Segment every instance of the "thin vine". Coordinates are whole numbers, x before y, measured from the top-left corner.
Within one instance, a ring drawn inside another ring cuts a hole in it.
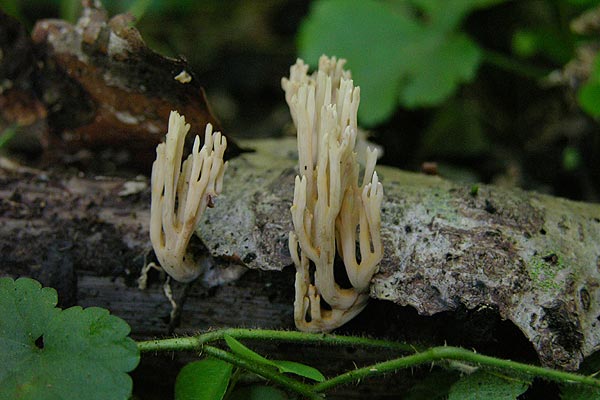
[[[537,377],[561,383],[575,383],[591,387],[600,388],[600,379],[575,373],[557,370],[484,355],[463,348],[448,346],[425,348],[398,342],[360,337],[326,334],[318,334],[289,331],[229,328],[206,332],[195,336],[137,342],[140,352],[188,351],[195,350],[230,363],[274,382],[286,389],[297,393],[307,398],[316,399],[322,398],[322,393],[336,387],[379,375],[426,364],[438,363],[452,369],[452,362],[458,361],[475,367],[501,371],[512,375]],[[226,335],[237,339],[302,343],[335,346],[346,346],[388,349],[397,353],[409,354],[347,372],[314,384],[308,384],[288,376],[274,369],[211,345],[211,343],[222,341]]]

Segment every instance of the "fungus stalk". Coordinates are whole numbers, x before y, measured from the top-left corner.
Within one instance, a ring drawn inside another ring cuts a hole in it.
[[[215,197],[221,193],[223,177],[227,164],[222,161],[227,144],[226,139],[220,132],[213,133],[211,124],[206,125],[204,145],[200,149],[200,138],[196,135],[192,152],[182,164],[183,150],[186,136],[191,126],[175,111],[171,111],[166,142],[158,145],[156,150],[157,156],[153,164],[151,182],[152,187],[150,237],[155,253],[162,268],[173,278],[182,282],[188,282],[199,276],[202,271],[201,266],[186,249],[203,213],[207,207],[213,207]]]
[[[296,177],[293,204],[291,208],[294,230],[289,237],[290,252],[296,267],[294,316],[297,329],[313,332],[330,331],[346,323],[362,310],[367,303],[370,281],[377,269],[383,253],[380,235],[380,210],[383,197],[383,189],[375,170],[377,150],[367,149],[366,166],[361,186],[359,183],[359,167],[354,149],[357,135],[357,113],[360,97],[360,87],[355,87],[348,71],[343,70],[344,60],[321,56],[318,70],[311,76],[307,75],[308,66],[299,60],[290,68],[290,79],[282,78],[282,84],[297,132],[300,176]],[[334,273],[336,253],[343,263],[349,284],[338,282]]]

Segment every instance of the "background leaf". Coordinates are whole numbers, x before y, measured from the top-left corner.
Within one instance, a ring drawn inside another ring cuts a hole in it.
[[[253,385],[235,390],[231,396],[230,400],[284,400],[289,399],[285,392],[273,387],[260,385]]]
[[[562,400],[577,400],[600,399],[600,389],[582,386],[581,385],[563,384],[560,389],[561,397]],[[586,358],[580,367],[579,373],[586,375],[591,375],[597,377],[600,370],[600,351],[597,351]]]
[[[409,7],[400,7],[372,0],[322,0],[314,3],[309,15],[301,27],[298,37],[300,56],[314,66],[321,54],[346,58],[357,85],[361,86],[361,106],[358,113],[361,124],[372,125],[383,121],[392,113],[398,103],[408,107],[415,107],[437,105],[453,94],[459,85],[474,78],[482,57],[479,46],[467,36],[455,31],[462,19],[474,9],[488,6],[501,2],[494,0],[454,0],[445,2],[422,0],[411,2],[426,14],[426,19]]]
[[[175,388],[175,400],[218,400],[222,399],[226,392],[232,373],[233,366],[225,361],[210,358],[186,364],[180,371],[176,379]]]
[[[435,369],[409,389],[407,393],[403,396],[403,400],[441,400],[447,398],[450,388],[459,378],[459,373],[455,371],[447,369]]]
[[[530,383],[512,378],[508,379],[488,372],[479,370],[471,374],[465,375],[451,387],[448,400],[513,400],[526,391]]]
[[[600,82],[589,82],[582,86],[579,91],[577,95],[579,103],[582,109],[590,115],[594,117],[600,117]]]
[[[600,399],[600,389],[578,385],[562,385],[560,391],[560,396],[561,400],[583,400]]]
[[[31,399],[127,399],[131,396],[132,380],[126,373],[134,369],[140,360],[136,343],[128,337],[131,328],[122,320],[109,314],[107,310],[93,307],[85,309],[74,307],[64,310],[56,309],[57,297],[55,289],[43,288],[33,279],[21,278],[15,281],[9,278],[1,278],[0,283],[0,363],[4,366],[0,371],[0,399]]]

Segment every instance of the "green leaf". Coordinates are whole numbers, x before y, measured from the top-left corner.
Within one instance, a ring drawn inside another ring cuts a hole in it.
[[[320,371],[313,367],[303,364],[295,362],[282,360],[273,361],[278,368],[280,372],[287,373],[291,373],[319,382],[325,381],[325,377]]]
[[[135,0],[129,7],[127,11],[128,12],[135,17],[136,21],[136,23],[142,18],[151,5],[152,4],[152,0]]]
[[[241,388],[234,391],[230,399],[231,400],[287,400],[288,396],[282,391],[276,388],[268,386],[260,385],[253,385],[247,387]]]
[[[413,386],[409,390],[402,398],[404,400],[441,400],[447,398],[450,388],[459,378],[458,372],[452,370],[436,369],[430,373],[424,378],[420,380]]]
[[[224,339],[231,350],[236,354],[244,358],[255,362],[261,364],[277,368],[282,373],[291,373],[297,375],[320,382],[326,380],[322,373],[313,367],[290,361],[285,361],[269,360],[248,348],[234,338],[229,335],[224,335]]]
[[[568,385],[566,384],[561,386],[560,392],[560,396],[561,400],[583,400],[600,399],[600,389],[581,385],[576,385],[572,384]]]
[[[425,57],[419,60],[420,64],[411,73],[410,78],[399,94],[399,99],[402,104],[408,107],[433,106],[441,103],[451,95],[461,83],[470,81],[474,78],[482,57],[479,47],[469,38],[465,35],[459,34],[449,34],[442,37],[432,37]],[[426,57],[430,57],[435,62],[427,61]]]
[[[513,400],[526,391],[529,386],[530,382],[517,379],[499,376],[489,372],[479,370],[471,374],[465,375],[451,387],[448,400]]]
[[[430,0],[413,1],[433,18],[420,18],[408,9],[373,0],[322,0],[314,2],[310,13],[301,26],[298,37],[300,56],[314,66],[321,54],[346,58],[354,79],[361,88],[361,106],[358,113],[361,124],[372,125],[382,122],[393,112],[398,103],[410,107],[430,106],[439,104],[454,92],[460,84],[472,80],[481,61],[481,50],[468,36],[456,31],[463,17],[473,9],[499,3],[495,0],[450,0],[442,2]]]
[[[589,82],[581,87],[577,95],[578,101],[581,107],[585,112],[594,117],[600,117],[600,83],[594,82]]]
[[[229,348],[236,354],[246,359],[262,364],[271,366],[276,367],[275,363],[269,360],[255,352],[245,346],[237,340],[229,335],[225,334],[224,338]]]
[[[226,392],[232,373],[233,366],[225,361],[210,358],[199,361],[192,362],[184,366],[180,371],[176,379],[175,388],[175,400],[219,400],[223,398]]]
[[[403,75],[401,70],[405,48],[419,49],[416,44],[422,28],[407,15],[382,3],[358,0],[331,0],[314,2],[309,16],[301,25],[298,38],[301,57],[315,66],[322,53],[347,59],[355,80],[361,87],[361,106],[358,111],[362,123],[367,125],[379,122],[388,117],[396,106],[398,92]]]
[[[57,295],[54,289],[44,288],[36,281],[26,278],[17,279],[0,278],[0,365],[0,398],[31,399],[127,399],[131,396],[132,380],[126,373],[134,369],[139,361],[139,352],[134,341],[128,337],[130,329],[125,321],[109,314],[107,310],[94,307],[85,309],[74,307],[64,310],[55,307],[57,303]]]
[[[600,399],[600,389],[574,384],[564,384],[560,386],[561,400],[577,400]],[[585,375],[590,375],[597,378],[600,371],[600,351],[597,351],[586,358],[581,365],[578,373]]]

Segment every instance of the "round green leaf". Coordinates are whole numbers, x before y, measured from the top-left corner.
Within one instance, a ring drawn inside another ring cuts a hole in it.
[[[425,377],[414,384],[401,399],[406,400],[443,400],[447,398],[451,386],[459,379],[459,375],[456,371],[447,369],[435,369]]]
[[[131,396],[132,380],[126,373],[134,369],[139,361],[139,352],[134,341],[128,337],[131,328],[122,320],[109,314],[106,309],[73,307],[66,310],[56,309],[57,297],[55,289],[41,287],[39,283],[31,279],[21,278],[15,281],[9,278],[1,278],[0,283],[0,362],[4,366],[0,371],[0,398],[23,399],[80,399],[84,400],[127,399]]]
[[[448,400],[514,400],[520,395],[526,391],[529,386],[529,382],[513,378],[508,378],[500,376],[484,371],[479,370],[471,374],[465,375],[451,387]]]
[[[260,385],[253,385],[235,390],[232,395],[230,400],[285,400],[289,397],[282,391],[276,388],[268,386]]]
[[[193,362],[186,365],[181,369],[176,379],[175,388],[175,400],[218,400],[222,399],[226,392],[232,373],[232,365],[224,361],[216,359],[204,359],[204,360]]]

